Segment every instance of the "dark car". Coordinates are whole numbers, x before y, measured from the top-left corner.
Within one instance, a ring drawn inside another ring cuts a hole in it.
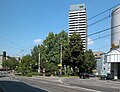
[[[110,80],[111,79],[111,75],[109,74],[108,73],[106,77],[106,75],[101,75],[100,78],[102,80]]]
[[[107,80],[111,80],[111,74],[107,74],[106,79]]]
[[[87,73],[80,73],[79,78],[85,79],[89,78],[89,74]]]
[[[105,75],[101,75],[100,78],[102,80],[106,80],[106,76]]]

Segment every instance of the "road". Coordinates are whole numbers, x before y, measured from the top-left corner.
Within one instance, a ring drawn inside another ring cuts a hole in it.
[[[55,78],[49,77],[51,78],[37,77],[31,77],[33,78],[23,77],[10,76],[8,77],[0,78],[0,92],[120,92],[119,89],[120,91],[120,84],[119,82],[117,83],[112,82],[100,81],[89,79],[86,80],[77,78],[64,78],[58,79],[60,78]]]
[[[64,77],[63,82],[69,84],[70,86],[74,86],[81,87],[89,89],[98,90],[102,92],[120,92],[120,82],[116,81],[106,80],[98,80],[97,78],[85,79],[73,78],[69,78],[65,79]]]

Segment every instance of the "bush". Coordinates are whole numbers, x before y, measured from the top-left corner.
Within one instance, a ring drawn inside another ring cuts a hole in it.
[[[15,75],[20,76],[22,76],[22,73],[15,73]]]
[[[39,76],[43,76],[43,73],[38,73]]]
[[[62,75],[62,77],[70,77],[70,75]]]
[[[40,74],[37,72],[33,72],[30,74],[37,76]]]
[[[44,75],[46,76],[51,76],[51,73],[49,72]]]
[[[29,77],[32,77],[32,73],[29,73],[25,76]]]

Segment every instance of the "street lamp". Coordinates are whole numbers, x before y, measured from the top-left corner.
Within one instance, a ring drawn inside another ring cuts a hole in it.
[[[38,73],[40,73],[40,52],[39,50],[38,57]]]
[[[62,74],[62,43],[59,45],[61,45],[60,48],[60,63],[58,64],[59,70],[59,76],[63,75]]]
[[[60,75],[62,75],[62,43],[61,41],[61,46],[60,53],[61,51],[60,58],[60,62],[61,66],[60,71]]]
[[[60,49],[60,64],[58,64],[59,68],[59,73],[60,71],[59,76],[63,75],[62,74],[62,44],[61,42]]]
[[[40,59],[41,61],[40,55],[41,57],[40,52],[40,47],[42,44],[42,40],[40,38],[38,48],[39,48],[38,57],[38,73],[40,73]]]

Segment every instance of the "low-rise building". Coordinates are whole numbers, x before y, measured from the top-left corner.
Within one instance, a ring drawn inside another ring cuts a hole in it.
[[[117,49],[113,49],[108,52],[106,56],[106,59],[107,63],[111,63],[111,78],[114,79],[120,79],[120,69],[119,71],[120,67],[120,49],[119,48]]]
[[[101,76],[102,75],[108,76],[106,75],[110,73],[111,65],[110,63],[107,63],[105,57],[106,59],[106,53],[99,51],[98,52],[94,52],[95,59],[97,60],[96,66],[97,74],[97,75]]]
[[[4,50],[2,55],[0,55],[0,69],[3,69],[2,64],[3,61],[6,60],[6,50],[5,52]]]
[[[2,69],[2,67],[3,55],[0,55],[0,69]]]

